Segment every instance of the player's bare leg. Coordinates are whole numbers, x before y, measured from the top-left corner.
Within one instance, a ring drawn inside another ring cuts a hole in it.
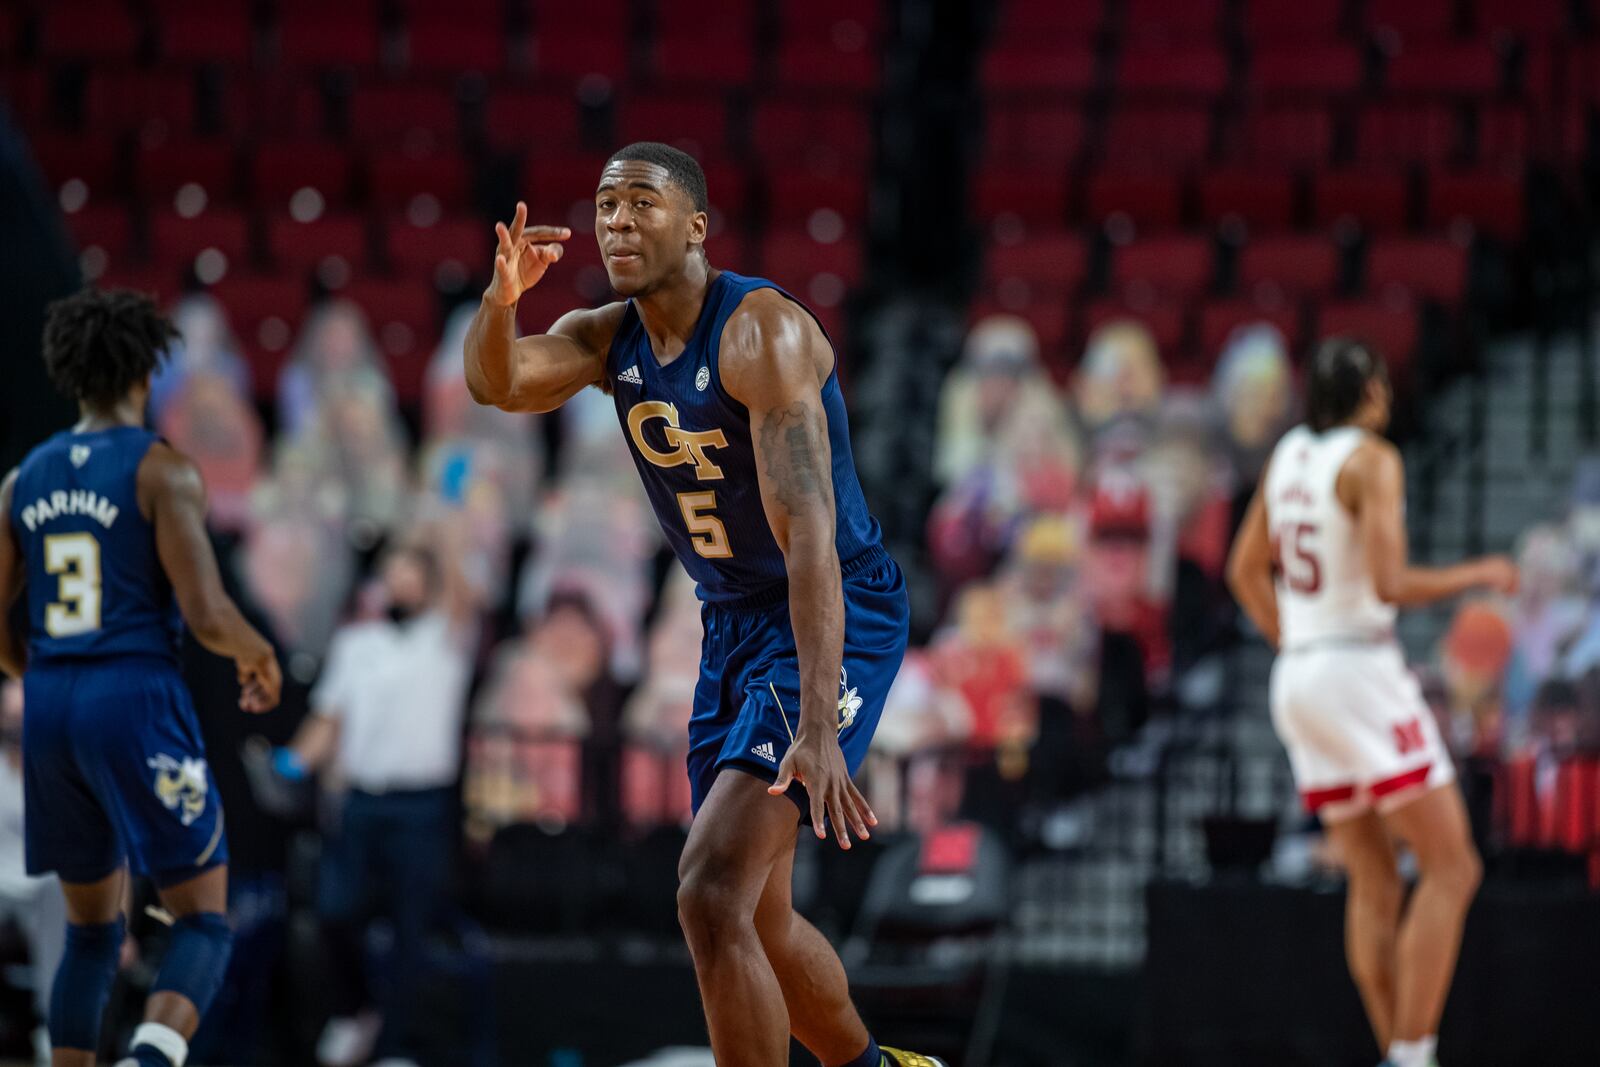
[[[1456,964],[1466,916],[1481,880],[1481,861],[1471,838],[1470,825],[1459,789],[1452,785],[1431,790],[1384,816],[1386,824],[1412,850],[1419,866],[1419,879],[1399,929],[1396,951],[1396,1000],[1393,1041],[1415,1041],[1436,1034]]]
[[[814,926],[793,910],[791,896],[794,853],[792,848],[779,858],[771,873],[755,913],[755,926],[782,990],[794,1036],[824,1065],[845,1064],[862,1053],[870,1037],[850,999],[845,970],[832,946]]]
[[[756,930],[755,914],[770,877],[780,859],[793,851],[796,841],[797,812],[790,799],[768,795],[766,782],[738,770],[724,770],[714,783],[693,824],[679,866],[678,911],[695,967],[713,1050],[717,1062],[742,1067],[779,1067],[788,1063],[790,1024],[784,993]]]
[[[1393,1038],[1396,997],[1396,946],[1404,888],[1398,872],[1393,842],[1378,815],[1369,811],[1327,824],[1327,831],[1345,862],[1348,874],[1345,938],[1347,962],[1379,1046],[1385,1050]]]
[[[61,882],[65,902],[70,944],[72,928],[85,929],[103,928],[118,922],[122,916],[125,892],[125,870],[119,869],[104,878],[91,883]],[[58,1039],[52,1051],[52,1067],[94,1067],[96,1062],[95,1049],[64,1047]],[[65,976],[58,973],[57,982],[62,982]],[[115,949],[120,953],[120,944]]]

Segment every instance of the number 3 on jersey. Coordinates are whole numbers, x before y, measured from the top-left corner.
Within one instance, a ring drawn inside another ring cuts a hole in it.
[[[733,553],[729,544],[726,529],[721,520],[710,513],[716,506],[715,492],[705,491],[677,493],[677,497],[685,526],[689,533],[696,553],[703,558],[710,559],[732,558]]]
[[[97,539],[86,533],[48,535],[43,539],[46,571],[58,576],[58,600],[46,606],[45,627],[51,637],[71,637],[97,630],[101,627],[101,603],[102,599],[100,553]]]
[[[1311,523],[1295,522],[1282,522],[1273,533],[1271,541],[1274,567],[1282,575],[1285,586],[1292,592],[1309,595],[1319,591],[1322,583],[1322,569],[1316,546],[1317,526]],[[1290,558],[1286,561],[1284,553],[1285,542],[1290,550]]]

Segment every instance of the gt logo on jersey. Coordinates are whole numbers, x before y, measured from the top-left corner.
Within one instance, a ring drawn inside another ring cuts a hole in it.
[[[177,813],[184,827],[191,825],[205,810],[208,793],[207,765],[205,760],[186,757],[179,759],[163,753],[147,760],[147,765],[155,771],[154,791],[165,807]]]
[[[718,480],[724,477],[723,470],[707,455],[710,449],[727,447],[726,437],[720,429],[704,431],[687,431],[680,428],[678,411],[673,403],[660,401],[645,401],[634,405],[629,411],[627,422],[631,437],[640,454],[655,466],[667,468],[688,464],[694,465],[697,481]],[[666,444],[673,451],[661,451],[646,440],[645,425],[656,421],[664,422],[660,432]]]

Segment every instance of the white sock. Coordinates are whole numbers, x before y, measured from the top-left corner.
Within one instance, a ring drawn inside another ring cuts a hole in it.
[[[1437,1036],[1430,1035],[1414,1041],[1395,1041],[1390,1044],[1386,1058],[1396,1067],[1430,1067],[1437,1044]]]
[[[132,1050],[141,1045],[148,1045],[165,1055],[175,1067],[184,1067],[187,1056],[188,1046],[186,1039],[173,1029],[162,1024],[150,1022],[145,1022],[136,1029],[130,1044]]]

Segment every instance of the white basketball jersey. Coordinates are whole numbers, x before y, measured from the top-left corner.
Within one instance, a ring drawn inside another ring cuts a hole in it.
[[[1345,462],[1365,438],[1365,430],[1343,426],[1318,435],[1303,424],[1287,432],[1273,451],[1265,484],[1265,504],[1277,567],[1276,587],[1282,647],[1288,649],[1331,640],[1381,641],[1392,633],[1396,607],[1379,600],[1354,518],[1338,498],[1335,485]]]

